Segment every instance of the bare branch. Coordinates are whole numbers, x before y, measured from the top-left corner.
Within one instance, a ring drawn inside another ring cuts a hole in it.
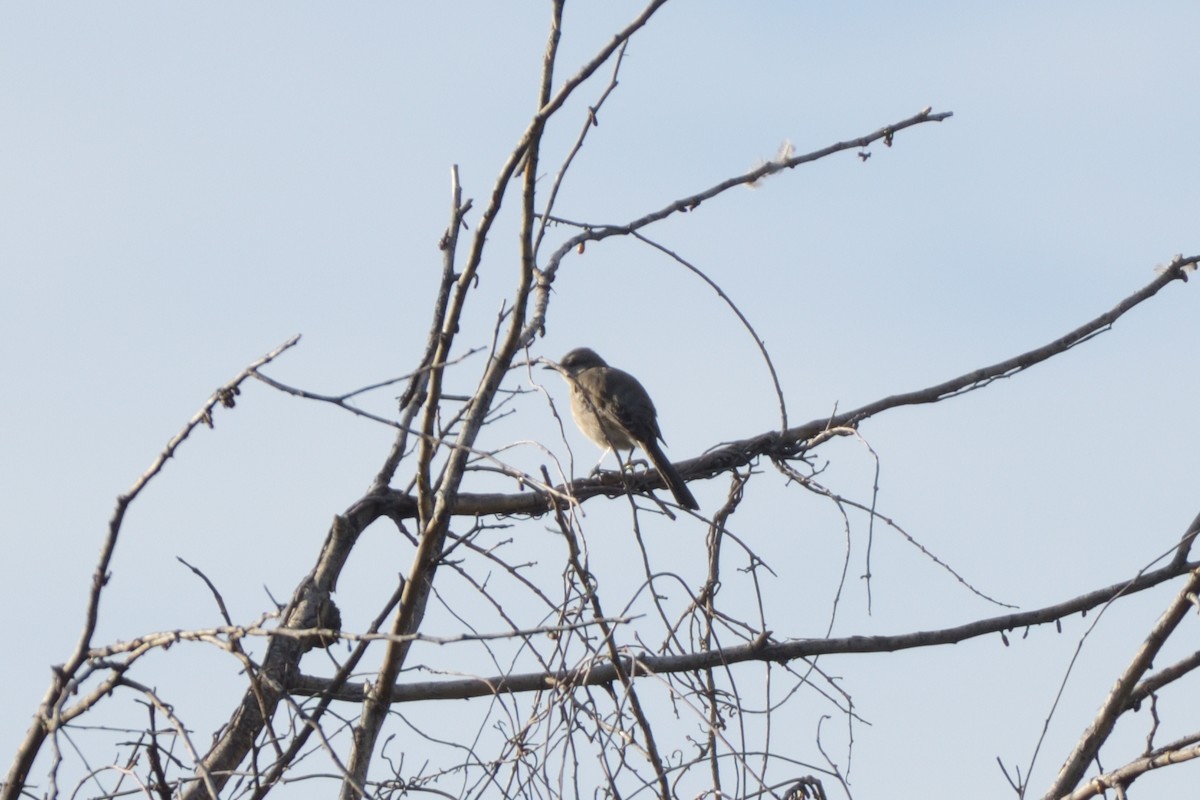
[[[1183,618],[1184,614],[1194,607],[1194,599],[1200,587],[1200,569],[1196,569],[1157,622],[1124,672],[1117,681],[1095,719],[1061,769],[1045,796],[1049,800],[1067,795],[1080,781],[1088,767],[1096,757],[1100,747],[1107,739],[1121,714],[1130,709],[1129,701],[1138,684],[1169,637]]]
[[[598,241],[614,236],[627,235],[674,215],[693,211],[706,201],[741,185],[752,185],[768,176],[848,150],[866,147],[875,141],[891,139],[898,131],[920,124],[942,121],[951,117],[953,112],[932,113],[927,107],[917,114],[862,136],[841,142],[801,155],[770,162],[744,173],[727,179],[697,193],[681,198],[658,210],[621,225],[579,223],[551,216],[551,220],[584,228],[582,232],[569,238],[553,253],[544,271],[548,280],[553,280],[553,275],[564,256],[588,241]]]
[[[909,649],[954,644],[987,635],[1055,622],[1073,614],[1089,611],[1121,596],[1128,596],[1154,587],[1192,571],[1198,565],[1190,564],[1181,567],[1171,564],[1127,581],[1114,584],[1053,605],[1029,611],[996,616],[948,628],[900,634],[772,641],[765,634],[747,645],[678,655],[620,654],[621,666],[628,671],[636,657],[637,670],[657,674],[688,672],[753,661],[785,663],[792,660],[820,655],[892,652]],[[557,686],[603,685],[620,679],[617,669],[610,663],[601,665],[591,664],[585,669],[547,673],[511,674],[451,681],[411,682],[392,687],[393,702],[453,699],[487,696],[500,693],[538,691]],[[331,689],[323,679],[300,676],[290,688],[297,694],[322,696]],[[362,684],[346,683],[336,694],[338,700],[361,702],[366,687]]]
[[[137,479],[129,491],[118,497],[116,507],[110,520],[88,596],[84,627],[72,653],[65,663],[55,669],[52,682],[16,755],[0,791],[0,800],[15,800],[28,778],[28,772],[48,733],[54,730],[60,708],[67,699],[77,673],[86,660],[98,619],[101,594],[109,579],[109,569],[127,509],[164,467],[194,430],[201,425],[213,427],[213,413],[218,405],[233,409],[242,383],[250,377],[256,369],[270,362],[298,343],[300,338],[297,334],[244,369],[233,379],[215,391],[200,409],[168,443],[146,472]]]
[[[1184,762],[1200,757],[1200,734],[1194,734],[1177,743],[1158,749],[1154,754],[1132,761],[1118,769],[1093,778],[1072,792],[1062,796],[1062,800],[1083,800],[1087,798],[1104,795],[1108,789],[1116,790],[1119,796],[1124,796],[1124,789],[1141,775],[1160,768]]]

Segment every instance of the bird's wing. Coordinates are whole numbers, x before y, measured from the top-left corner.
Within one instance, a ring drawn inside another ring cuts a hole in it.
[[[603,372],[603,390],[600,395],[604,399],[605,407],[602,411],[615,419],[639,442],[652,442],[662,438],[657,419],[657,413],[653,403],[643,386],[631,374],[611,368]]]

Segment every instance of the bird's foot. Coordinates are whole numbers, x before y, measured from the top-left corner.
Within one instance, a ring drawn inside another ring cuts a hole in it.
[[[615,474],[614,470],[603,469],[601,465],[597,464],[589,473],[589,478],[598,478],[608,474]]]

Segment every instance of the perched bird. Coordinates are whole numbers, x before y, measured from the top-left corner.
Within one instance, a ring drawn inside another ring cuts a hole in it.
[[[582,346],[567,353],[556,367],[570,385],[572,415],[580,430],[605,451],[600,461],[609,451],[641,448],[660,475],[680,506],[694,510],[700,508],[683,478],[664,454],[658,442],[664,441],[658,424],[656,410],[646,390],[638,380],[628,373],[610,366],[593,350]]]

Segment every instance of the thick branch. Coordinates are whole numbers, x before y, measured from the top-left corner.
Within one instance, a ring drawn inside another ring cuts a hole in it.
[[[1194,607],[1196,594],[1200,589],[1200,569],[1196,569],[1160,618],[1124,672],[1118,679],[1092,724],[1080,739],[1045,796],[1049,800],[1065,796],[1076,787],[1114,728],[1118,719],[1129,707],[1129,700],[1142,677],[1151,666],[1154,659],[1187,612]]]
[[[1082,343],[1112,326],[1123,315],[1155,295],[1172,281],[1188,281],[1188,274],[1200,261],[1200,255],[1175,260],[1144,288],[1124,299],[1113,308],[1049,343],[1008,359],[923,389],[889,396],[852,410],[826,418],[819,418],[781,432],[771,431],[708,451],[704,456],[676,463],[677,470],[687,479],[711,477],[749,464],[760,458],[789,459],[801,454],[813,438],[832,428],[855,428],[864,420],[897,407],[934,403],[983,387],[996,380],[1010,377]],[[553,508],[554,497],[529,488],[537,482],[532,482],[515,494],[458,494],[453,514],[463,516],[530,514],[540,516]],[[654,469],[632,475],[611,474],[573,481],[569,486],[555,487],[555,495],[569,494],[580,501],[598,495],[619,496],[629,491],[640,492],[665,487],[665,483]],[[408,519],[416,510],[412,497],[389,490],[364,499],[363,503],[379,503],[389,516]]]
[[[1186,744],[1161,748],[1154,753],[1135,760],[1111,772],[1093,778],[1070,794],[1065,796],[1063,800],[1083,800],[1097,796],[1106,796],[1108,789],[1123,789],[1139,777],[1147,772],[1200,757],[1200,744],[1196,743],[1198,736],[1194,735],[1186,739]],[[1124,797],[1123,793],[1118,797]]]
[[[640,675],[690,672],[744,662],[781,662],[821,655],[892,652],[908,649],[954,644],[987,635],[1051,622],[1104,605],[1117,597],[1141,592],[1188,573],[1199,565],[1190,563],[1181,565],[1174,564],[1057,604],[1034,610],[998,616],[948,628],[886,636],[855,636],[835,638],[796,639],[783,642],[768,642],[765,637],[743,646],[667,656],[636,655],[636,673]],[[457,680],[410,683],[394,686],[392,692],[393,702],[458,699],[584,685],[605,685],[619,679],[617,668],[609,664],[588,664],[572,670],[504,675]],[[289,688],[296,695],[322,696],[330,689],[329,680],[299,675]],[[336,699],[351,702],[362,702],[366,688],[363,683],[346,683],[336,690]],[[630,655],[624,669],[631,669],[634,656]]]
[[[271,640],[260,671],[258,693],[252,688],[245,693],[241,703],[198,769],[210,771],[220,788],[253,747],[255,739],[274,712],[286,684],[294,673],[306,646],[302,640],[291,636],[274,636]],[[282,627],[305,629],[319,627],[320,605],[336,587],[336,582],[360,533],[379,516],[374,511],[357,504],[343,516],[335,517],[314,570],[298,585],[289,604],[280,617]],[[199,800],[206,797],[202,786],[193,785],[183,795],[184,800]]]
[[[533,282],[532,229],[537,159],[544,122],[553,111],[546,109],[560,36],[563,2],[555,2],[538,98],[540,111],[523,138],[523,152],[528,165],[523,193],[522,256],[517,283],[509,310],[508,328],[489,361],[436,486],[431,482],[429,472],[435,450],[433,443],[434,426],[441,412],[443,370],[435,366],[430,372],[418,454],[418,503],[421,534],[390,634],[400,638],[419,630],[433,584],[471,449],[492,407],[493,400],[518,350]],[[364,704],[359,724],[354,729],[347,778],[342,785],[342,800],[352,800],[360,794],[358,786],[364,784],[377,740],[392,701],[390,693],[411,648],[411,640],[389,640],[374,688]],[[435,353],[434,365],[447,362],[481,261],[486,236],[505,195],[505,187],[499,182],[474,238],[471,253],[454,290]],[[501,181],[506,181],[522,152],[515,150],[502,170]]]
[[[1146,678],[1130,695],[1128,703],[1129,709],[1137,709],[1140,704],[1153,694],[1160,691],[1171,683],[1200,668],[1200,649],[1171,665],[1156,670],[1154,674]]]

